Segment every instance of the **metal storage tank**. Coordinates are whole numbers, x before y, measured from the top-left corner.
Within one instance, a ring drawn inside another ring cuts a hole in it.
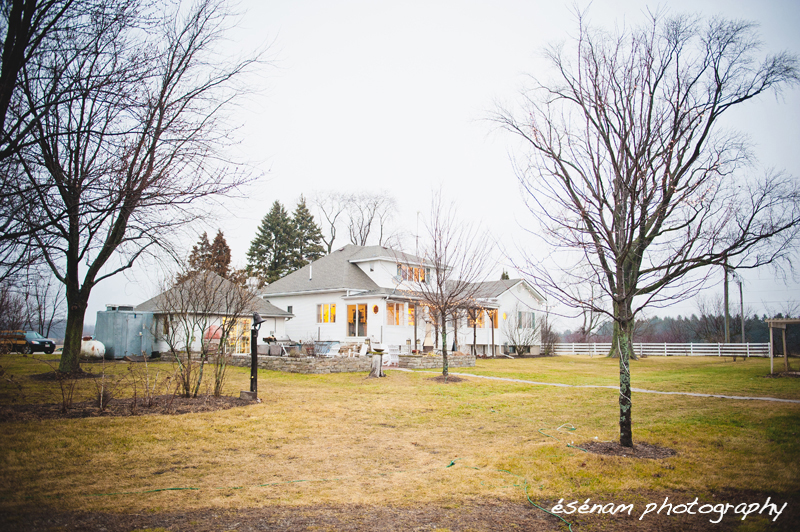
[[[153,332],[154,316],[152,312],[133,311],[133,306],[127,305],[107,305],[107,311],[98,311],[95,330],[95,339],[105,344],[105,359],[121,359],[127,356],[139,356],[143,354],[150,356],[152,352],[154,337]]]

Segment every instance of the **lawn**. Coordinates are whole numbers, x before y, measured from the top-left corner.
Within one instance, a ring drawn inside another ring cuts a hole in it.
[[[551,506],[560,498],[617,501],[667,494],[706,498],[719,494],[770,493],[796,502],[800,486],[800,404],[635,393],[633,405],[634,440],[675,449],[678,455],[657,461],[588,454],[578,448],[583,442],[616,440],[618,412],[617,391],[609,389],[552,387],[472,378],[460,383],[441,384],[431,380],[432,373],[389,371],[386,379],[367,379],[365,374],[302,375],[263,371],[259,372],[259,404],[208,413],[5,422],[0,437],[0,508],[7,512],[34,507],[112,512],[153,512],[182,510],[355,504],[403,507],[423,503],[451,507],[483,501],[526,501],[525,487],[532,501]],[[633,386],[661,391],[686,391],[800,399],[800,378],[767,379],[769,360],[730,361],[713,358],[652,358],[632,363]],[[619,374],[616,360],[568,356],[552,358],[478,361],[477,366],[460,372],[556,383],[614,385]],[[1,404],[61,400],[57,383],[29,380],[49,367],[14,355],[0,361],[16,384],[4,381],[0,389]],[[248,387],[249,369],[231,368],[226,390],[231,396]],[[127,363],[89,364],[91,370],[124,375],[132,371]],[[82,379],[76,387],[76,401],[96,395],[95,385]],[[149,372],[162,378],[173,370],[170,364],[150,363]],[[132,393],[120,387],[118,395]]]

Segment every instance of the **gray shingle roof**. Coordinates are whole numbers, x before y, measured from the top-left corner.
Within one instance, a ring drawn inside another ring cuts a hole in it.
[[[480,286],[479,290],[476,296],[480,298],[496,298],[519,283],[525,283],[528,287],[532,289],[534,294],[541,299],[543,299],[541,295],[534,289],[523,279],[507,279],[508,280],[485,281],[487,282],[478,283]]]
[[[187,283],[193,283],[195,278],[194,277],[136,306],[133,310],[144,312],[162,313],[170,310],[168,306],[165,294],[178,290],[184,289]],[[288,318],[293,317],[293,314],[285,311],[256,296],[242,315],[247,315],[257,312],[263,317],[284,317]],[[210,285],[219,286],[222,292],[231,289],[233,284],[231,281],[220,277],[212,272],[203,272],[211,279]],[[217,314],[223,315],[227,314],[224,302],[221,297],[218,301],[211,302],[208,309],[213,311]]]
[[[348,245],[343,248],[333,252],[274,282],[264,288],[263,294],[267,296],[276,294],[326,290],[375,290],[379,289],[378,285],[356,265],[350,262],[354,260],[366,260],[383,256],[390,257],[393,252],[379,246],[364,247]]]
[[[378,245],[361,247],[357,246],[349,245],[342,249],[352,248],[356,248],[349,261],[364,261],[381,258],[406,264],[417,265],[423,263],[423,259],[416,256],[398,251]],[[431,263],[425,263],[425,265],[431,267]]]

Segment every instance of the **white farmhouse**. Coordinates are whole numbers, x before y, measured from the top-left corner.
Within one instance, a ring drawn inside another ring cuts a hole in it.
[[[433,348],[435,335],[422,300],[414,285],[421,282],[431,282],[433,266],[421,258],[379,246],[363,246],[348,245],[276,281],[263,289],[262,297],[270,303],[296,317],[286,323],[286,334],[294,341],[333,341],[343,343],[360,343],[367,339],[405,351],[412,349]],[[518,339],[511,338],[517,330],[529,338],[535,337],[537,318],[545,300],[527,281],[516,279],[482,283],[475,303],[480,309],[472,321],[465,316],[458,321],[457,344],[460,351],[471,352],[474,342],[476,354],[483,355],[500,352],[502,346],[519,344]],[[448,343],[452,344],[452,324],[448,322]],[[528,343],[536,353],[539,343],[537,339]]]

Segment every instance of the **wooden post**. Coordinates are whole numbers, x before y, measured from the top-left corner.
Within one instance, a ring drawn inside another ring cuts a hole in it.
[[[788,358],[787,344],[786,339],[786,329],[785,326],[782,330],[782,342],[784,358],[784,371],[787,372],[789,371]]]
[[[774,356],[773,333],[773,328],[770,323],[769,330],[769,338],[770,340],[769,345],[770,367],[771,374],[774,374]]]
[[[414,317],[414,343],[411,351],[419,349],[418,348],[417,324],[418,322],[418,309],[417,304],[418,303],[414,302],[414,309],[413,313]],[[410,351],[409,355],[412,354]]]

